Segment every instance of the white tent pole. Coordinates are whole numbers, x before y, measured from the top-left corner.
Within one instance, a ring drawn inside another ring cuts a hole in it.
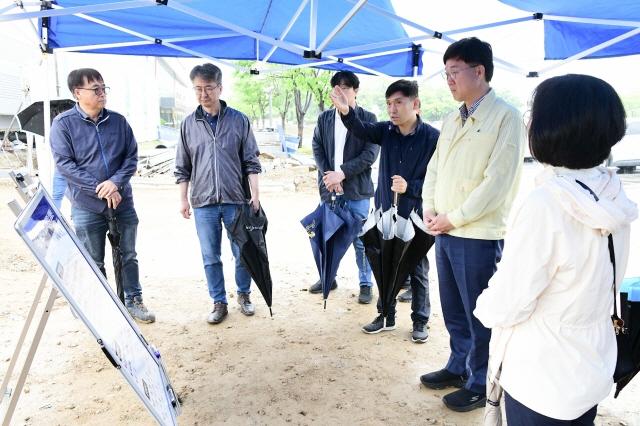
[[[361,70],[371,74],[383,77],[389,77],[389,75],[383,73],[364,66],[355,63],[343,58],[342,61],[345,64],[350,66]],[[339,62],[339,58],[332,56],[328,59],[333,59]]]
[[[286,71],[294,69],[309,68],[318,66],[325,65],[333,64],[339,61],[331,59],[329,60],[325,60],[313,62],[309,62],[301,64],[281,67],[277,68],[271,68],[259,71],[262,74],[275,74]]]
[[[198,11],[183,4],[175,0],[173,0],[168,2],[166,7],[173,9],[202,20],[237,32],[242,35],[258,39],[262,41],[297,54],[302,54],[305,49],[298,45],[280,40],[276,40],[275,38],[253,31],[247,29],[238,25],[225,21],[221,19]]]
[[[126,1],[110,3],[103,3],[86,6],[78,6],[65,8],[57,7],[40,11],[27,12],[11,14],[0,15],[0,22],[5,21],[13,21],[27,19],[47,17],[71,15],[82,13],[90,13],[111,11],[153,6],[158,7],[155,0],[134,0],[130,1]]]
[[[139,41],[99,44],[67,47],[61,48],[57,48],[56,51],[61,52],[70,52],[113,48],[118,47],[127,47],[149,45],[155,44],[155,40],[143,40]],[[216,34],[198,36],[182,37],[163,39],[163,43],[169,42],[170,43],[215,39],[226,38],[239,37],[238,33],[230,33]]]
[[[443,31],[443,34],[452,35],[460,33],[463,33],[502,26],[523,22],[534,20],[534,15],[529,15],[529,16],[501,21],[479,25],[447,31]]]
[[[354,52],[363,51],[387,47],[396,47],[401,46],[403,47],[409,45],[414,42],[433,38],[433,34],[424,34],[421,35],[391,40],[382,42],[372,43],[331,50],[322,53],[326,55],[334,55],[338,56]]]
[[[368,3],[364,6],[378,13],[389,18],[397,20],[407,25],[415,28],[421,30],[426,33],[435,33],[435,31],[402,17],[370,3]],[[519,67],[506,61],[499,59],[494,56],[494,61],[499,62],[504,66],[510,68],[514,72],[526,75],[527,72]],[[457,40],[444,34],[440,33],[441,39],[450,43],[456,42]],[[353,3],[356,0],[346,0]]]
[[[390,55],[398,53],[408,52],[412,51],[412,48],[401,48],[403,49],[398,49],[387,51],[360,55],[348,57],[344,57],[341,59],[351,61],[360,60],[370,58]]]
[[[82,14],[76,14],[76,16],[89,21],[141,38],[156,43],[154,38],[141,33],[136,32],[120,26],[110,23],[106,21]],[[192,56],[208,59],[212,61],[221,63],[234,68],[235,69],[241,69],[238,65],[230,61],[223,60],[186,48],[168,42],[163,44],[163,46],[187,53]]]
[[[337,59],[326,60],[301,64],[278,68],[274,68],[261,71],[261,73],[269,74],[272,73],[277,73],[293,69],[314,67],[322,65],[326,65],[333,64],[340,61],[336,58]],[[402,49],[399,49],[388,51],[362,55],[345,58],[342,58],[343,62],[347,61],[352,64],[356,60],[360,60],[369,58],[389,55],[399,53],[411,51],[411,48],[406,48]],[[433,52],[436,53],[442,53],[440,52]]]
[[[561,61],[545,68],[539,71],[538,75],[546,73],[567,63],[583,58],[595,52],[599,51],[624,40],[634,36],[640,33],[640,26],[623,34],[619,36],[576,54]]]
[[[16,6],[15,4],[11,4],[11,5],[6,6],[0,9],[0,14],[4,14],[6,12],[15,8]]]
[[[303,0],[283,31],[280,35],[279,40],[283,40],[289,32],[309,2],[309,0]],[[262,61],[264,62],[268,61],[278,47],[274,45],[265,56]]]
[[[327,36],[320,44],[317,48],[318,52],[322,52],[324,49],[331,41],[348,23],[353,17],[364,5],[368,0],[359,0],[357,4],[350,10],[336,26]]]
[[[310,17],[309,40],[309,46],[310,50],[316,50],[317,42],[317,17],[319,0],[311,0],[310,11]]]
[[[43,53],[44,57],[43,64],[44,70],[43,106],[44,128],[44,138],[40,156],[38,156],[38,174],[40,182],[51,195],[52,189],[53,174],[55,167],[50,144],[51,113],[50,104],[50,85],[52,81],[52,58],[50,54]]]
[[[632,27],[640,27],[640,21],[614,20],[607,19],[585,18],[574,17],[554,15],[546,15],[542,15],[544,20],[556,21],[569,22],[590,24],[605,25],[617,26]]]

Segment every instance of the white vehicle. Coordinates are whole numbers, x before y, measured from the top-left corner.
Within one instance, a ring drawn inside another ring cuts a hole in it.
[[[629,121],[627,124],[627,129],[625,137],[619,142],[612,147],[611,153],[607,161],[607,166],[618,167],[620,172],[633,172],[637,166],[640,166],[640,121]]]

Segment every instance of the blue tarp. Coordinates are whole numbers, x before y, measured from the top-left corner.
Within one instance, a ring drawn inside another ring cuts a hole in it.
[[[223,24],[216,24],[208,20],[173,9],[171,5],[180,4],[209,16],[272,38],[278,38],[300,5],[302,0],[226,0],[222,1],[200,0],[181,1],[169,0],[167,6],[162,5],[104,12],[90,13],[91,17],[97,18],[158,40],[156,44],[149,44],[134,46],[120,46],[104,49],[86,49],[85,52],[131,55],[190,57],[195,55],[168,47],[162,43],[173,38],[207,36],[209,39],[174,42],[178,46],[220,59],[241,60],[263,59],[273,45],[263,40],[257,44],[254,35],[241,33]],[[377,12],[374,8],[365,6],[361,8],[322,51],[327,52],[338,49],[348,49],[337,56],[346,60],[354,56],[411,47],[410,43],[405,41],[394,46],[371,49],[349,49],[354,46],[407,38],[406,33],[399,22]],[[50,17],[49,45],[52,49],[70,47],[142,41],[140,37],[130,34],[74,16]],[[270,58],[269,62],[293,65],[327,60],[325,55],[320,59],[303,59],[302,50],[309,49],[310,19],[310,6],[309,2],[283,41],[301,49],[295,53],[279,47]],[[317,6],[317,44],[321,43],[325,38],[354,6],[355,2],[340,0],[320,0]],[[396,76],[408,76],[413,74],[412,51],[358,60],[357,64],[385,74]],[[93,0],[57,0],[57,4],[63,7],[89,6],[97,2]],[[364,73],[362,69],[355,68],[343,63],[335,63],[319,66],[331,70],[344,69]],[[390,0],[371,0],[367,3],[394,14]],[[97,3],[114,3],[121,0],[103,0]]]
[[[628,26],[606,25],[544,20],[545,59],[563,59],[579,53],[635,29]],[[581,18],[603,19],[640,22],[640,0],[616,0],[604,1],[582,0],[563,1],[553,0],[501,0],[501,2],[517,8],[535,13]],[[640,33],[629,38],[590,55],[585,58],[599,58],[632,55],[640,53]]]

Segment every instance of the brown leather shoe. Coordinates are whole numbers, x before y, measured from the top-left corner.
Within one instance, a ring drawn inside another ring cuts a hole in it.
[[[213,311],[208,315],[207,322],[211,324],[218,324],[222,322],[226,317],[228,313],[227,305],[221,302],[215,302]]]
[[[255,311],[254,305],[251,302],[249,293],[238,293],[238,297],[237,299],[240,306],[240,309],[243,314],[247,316],[251,316],[254,315]]]

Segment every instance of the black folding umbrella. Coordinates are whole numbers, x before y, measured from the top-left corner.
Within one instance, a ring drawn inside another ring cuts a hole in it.
[[[335,278],[341,260],[358,233],[363,222],[339,203],[333,195],[331,202],[323,202],[310,214],[300,221],[308,234],[323,290],[324,305],[326,309],[326,303],[332,282]]]
[[[258,211],[254,213],[250,205],[246,204],[239,209],[235,219],[229,231],[234,241],[239,246],[240,259],[260,291],[267,305],[272,317],[272,281],[269,266],[268,255],[265,236],[266,236],[268,221],[263,209],[260,206]]]
[[[117,294],[122,303],[124,304],[124,293],[122,279],[122,252],[120,246],[121,235],[119,231],[114,209],[108,207],[107,211],[108,225],[108,231],[107,235],[112,248],[112,256],[114,271],[114,275],[116,284]]]
[[[34,133],[39,135],[44,136],[44,108],[42,100],[34,103],[17,114],[22,130]],[[51,100],[50,103],[50,122],[59,114],[71,108],[75,105],[75,101],[67,99]]]
[[[619,350],[626,350],[631,352],[631,360],[633,367],[630,372],[616,383],[616,389],[614,397],[617,397],[620,392],[640,371],[640,279],[636,278],[628,278],[624,280],[620,290],[620,296],[621,316],[624,322],[624,327],[629,339],[625,339],[628,344],[627,348],[619,348]]]
[[[421,218],[413,210],[408,218],[403,218],[397,214],[397,197],[394,197],[394,204],[391,209],[383,212],[379,209],[371,214],[363,226],[360,237],[365,247],[365,251],[374,275],[381,299],[382,313],[385,320],[390,313],[390,309],[402,286],[409,275],[414,270],[421,258],[425,256],[435,240],[427,231]]]

